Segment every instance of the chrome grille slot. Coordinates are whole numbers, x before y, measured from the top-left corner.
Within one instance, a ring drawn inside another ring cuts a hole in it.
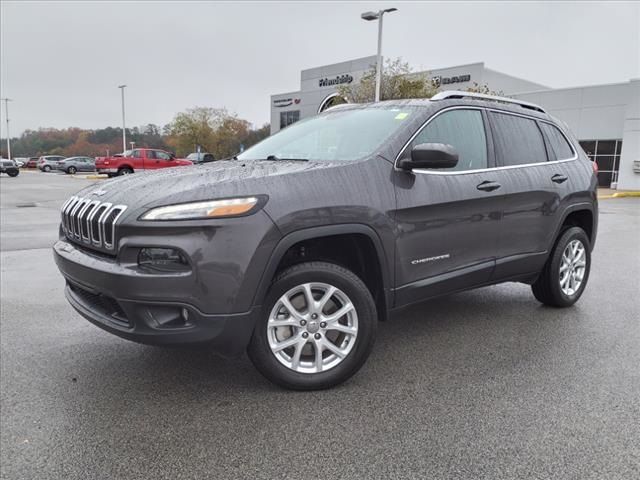
[[[61,208],[61,219],[63,231],[69,239],[87,244],[91,246],[113,250],[115,245],[116,231],[116,223],[126,209],[125,205],[114,205],[108,202],[102,203],[98,200],[73,196]]]

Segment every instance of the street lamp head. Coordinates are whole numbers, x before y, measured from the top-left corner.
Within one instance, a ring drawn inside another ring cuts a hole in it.
[[[384,13],[388,13],[393,12],[399,10],[396,8],[391,8],[383,10]]]
[[[370,21],[378,19],[379,15],[378,13],[369,11],[370,12],[365,12],[361,14],[361,18],[367,21]]]
[[[124,85],[119,85],[118,88],[122,88],[121,89],[126,87],[128,85],[126,85],[122,84]]]

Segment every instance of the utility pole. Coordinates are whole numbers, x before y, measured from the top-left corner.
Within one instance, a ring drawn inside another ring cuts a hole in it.
[[[123,84],[124,85],[119,85],[118,88],[121,89],[122,116],[122,134],[123,154],[127,149],[125,120],[125,107],[124,88],[127,86]]]
[[[7,146],[7,152],[8,158],[10,161],[12,157],[11,154],[11,147],[10,140],[9,121],[10,123],[8,112],[8,102],[13,100],[7,98],[3,98],[0,100],[5,102],[5,112],[7,131],[7,140],[6,138]]]

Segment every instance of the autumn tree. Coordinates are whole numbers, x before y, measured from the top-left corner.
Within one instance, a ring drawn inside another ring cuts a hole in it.
[[[205,107],[196,107],[177,114],[174,119],[169,128],[170,143],[180,155],[187,154],[194,151],[199,145],[205,151],[211,151],[213,146],[216,144],[215,131],[223,124],[224,120],[229,115],[225,109],[221,109]]]
[[[382,70],[381,82],[380,99],[385,100],[416,98],[429,98],[437,92],[438,88],[436,84],[427,73],[413,71],[407,62],[403,62],[401,58],[393,60],[387,59]],[[351,103],[366,103],[374,101],[375,95],[376,66],[372,66],[361,78],[357,83],[338,86],[337,92]]]

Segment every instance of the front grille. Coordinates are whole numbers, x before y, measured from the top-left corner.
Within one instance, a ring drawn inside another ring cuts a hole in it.
[[[116,223],[126,209],[126,205],[116,205],[106,202],[73,196],[62,207],[61,214],[62,226],[67,238],[95,247],[111,250],[115,249]]]
[[[69,287],[78,301],[79,301],[88,308],[97,312],[110,318],[118,323],[129,326],[130,324],[126,314],[117,301],[111,297],[98,293],[94,293],[79,286],[73,283],[69,283]]]

